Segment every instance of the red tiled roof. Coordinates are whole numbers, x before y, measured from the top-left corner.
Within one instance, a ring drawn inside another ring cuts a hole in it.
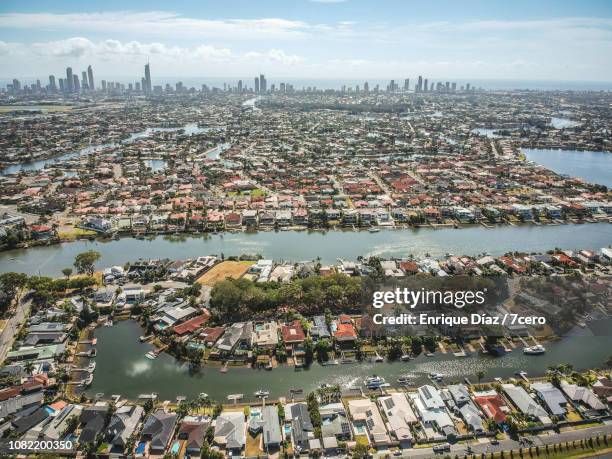
[[[341,340],[347,340],[356,339],[357,336],[353,326],[349,323],[343,323],[339,322],[337,325],[337,329],[334,335],[335,338]]]
[[[305,334],[299,321],[295,320],[291,325],[283,325],[281,329],[282,336],[285,343],[290,343],[303,342],[305,339]]]
[[[201,327],[208,319],[210,315],[206,312],[190,319],[180,324],[173,327],[174,332],[179,335],[183,335],[187,333],[191,333]]]
[[[474,398],[474,399],[482,409],[485,414],[490,418],[495,420],[498,424],[504,422],[506,418],[506,414],[503,412],[502,407],[506,406],[504,402],[500,396],[496,394],[497,395],[479,396]]]
[[[200,332],[200,336],[205,342],[214,344],[223,334],[225,330],[223,327],[207,327]]]

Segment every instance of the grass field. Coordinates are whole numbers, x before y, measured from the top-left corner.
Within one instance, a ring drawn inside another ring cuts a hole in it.
[[[244,275],[253,263],[251,262],[225,261],[216,265],[196,280],[199,284],[211,287],[217,283],[227,278],[239,278]]]

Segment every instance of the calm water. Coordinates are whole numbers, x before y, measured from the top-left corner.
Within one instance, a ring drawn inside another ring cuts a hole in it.
[[[124,263],[140,258],[160,258],[183,259],[212,254],[225,255],[258,254],[278,260],[303,261],[320,257],[323,264],[336,263],[338,258],[353,259],[360,255],[377,255],[387,257],[405,257],[409,255],[442,257],[447,253],[466,255],[475,255],[485,252],[496,255],[516,250],[531,252],[541,252],[557,247],[570,249],[583,248],[599,249],[612,244],[612,225],[605,223],[596,224],[545,226],[503,226],[489,229],[479,226],[457,229],[447,228],[434,230],[430,228],[391,230],[382,230],[378,233],[335,231],[322,232],[292,231],[245,233],[230,233],[196,237],[170,238],[158,237],[152,240],[142,240],[131,238],[107,241],[84,241],[0,252],[0,272],[14,271],[55,276],[60,276],[63,268],[72,266],[75,256],[86,250],[97,250],[103,256],[96,266],[103,267]]]
[[[143,131],[131,134],[128,138],[121,142],[117,143],[107,143],[93,146],[89,146],[57,157],[20,164],[10,165],[0,172],[2,175],[6,175],[19,172],[23,170],[28,171],[39,170],[44,168],[48,165],[75,158],[88,155],[96,151],[107,148],[111,148],[130,143],[142,138],[146,138],[156,132],[171,132],[183,129],[185,134],[189,135],[206,132],[212,128],[200,128],[194,123],[190,123],[181,127],[165,128],[148,128]]]
[[[211,398],[225,401],[227,395],[240,393],[251,399],[254,391],[263,388],[269,390],[272,398],[289,395],[289,388],[301,388],[306,392],[311,391],[323,383],[338,384],[345,389],[356,386],[363,386],[364,378],[373,374],[381,375],[394,386],[398,377],[407,374],[415,375],[417,384],[424,384],[430,371],[446,375],[446,382],[461,381],[466,377],[476,383],[478,371],[485,371],[485,378],[490,380],[496,377],[512,377],[517,370],[526,370],[531,376],[542,375],[550,364],[572,363],[577,370],[602,366],[607,358],[612,347],[612,338],[609,334],[611,324],[607,324],[608,334],[604,336],[573,336],[554,343],[546,343],[547,353],[540,356],[525,356],[519,348],[499,359],[475,354],[458,359],[450,354],[437,353],[434,357],[421,356],[410,362],[380,363],[360,363],[331,366],[312,365],[310,369],[297,371],[290,367],[281,366],[271,371],[242,368],[231,368],[227,374],[220,373],[218,367],[203,366],[197,374],[190,374],[188,365],[177,361],[169,354],[162,354],[155,360],[149,360],[144,355],[153,347],[138,340],[143,331],[135,321],[118,322],[112,327],[102,327],[96,330],[98,353],[94,381],[87,391],[91,395],[101,392],[108,396],[116,393],[133,399],[142,393],[157,392],[161,399],[173,399],[180,394],[194,399],[200,392],[207,392]]]
[[[528,159],[544,166],[558,173],[581,178],[589,182],[604,185],[610,188],[612,187],[612,153],[606,152],[566,150],[548,149],[531,149],[523,148],[522,150]]]

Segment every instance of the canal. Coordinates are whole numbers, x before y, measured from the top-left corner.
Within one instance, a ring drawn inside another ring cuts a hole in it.
[[[228,256],[246,254],[257,254],[277,260],[302,261],[319,258],[323,264],[336,263],[339,258],[354,260],[358,256],[407,257],[411,255],[441,257],[448,253],[460,255],[476,255],[486,252],[492,255],[501,255],[510,251],[540,252],[556,248],[571,249],[598,249],[612,245],[612,225],[605,223],[589,223],[552,226],[536,226],[532,224],[491,228],[477,226],[455,229],[447,227],[436,229],[427,228],[384,230],[374,234],[364,231],[311,231],[286,231],[272,232],[207,234],[196,236],[161,236],[151,239],[122,238],[118,240],[96,241],[83,240],[61,244],[0,252],[0,273],[13,271],[59,277],[63,268],[71,267],[77,254],[87,250],[96,250],[102,254],[97,267],[121,265],[139,258],[158,258],[183,259],[212,254]]]
[[[529,160],[541,165],[557,173],[580,178],[588,182],[607,186],[608,188],[612,188],[612,153],[608,152],[567,150],[549,149],[534,149],[522,148],[521,150]]]
[[[85,391],[90,395],[103,392],[107,397],[115,393],[130,398],[136,398],[139,394],[156,392],[162,400],[175,398],[180,395],[195,399],[200,392],[205,392],[213,399],[224,401],[229,394],[244,394],[247,399],[253,399],[253,392],[259,389],[269,390],[272,399],[289,395],[290,388],[301,388],[306,393],[313,390],[323,383],[338,384],[344,389],[352,387],[363,387],[363,379],[373,374],[381,375],[394,386],[399,376],[412,375],[416,385],[427,383],[429,372],[445,374],[445,382],[462,381],[466,377],[476,383],[479,370],[485,372],[484,380],[491,380],[496,377],[509,378],[521,369],[531,376],[543,375],[550,364],[572,363],[576,371],[603,366],[612,348],[612,337],[609,332],[612,321],[596,323],[597,329],[578,329],[575,335],[566,337],[559,341],[546,344],[547,352],[539,356],[525,356],[519,348],[497,359],[475,353],[466,357],[458,357],[437,352],[432,358],[422,355],[409,362],[379,363],[368,362],[325,366],[315,363],[308,369],[296,370],[288,366],[280,366],[271,371],[234,367],[224,374],[216,366],[204,366],[196,373],[190,372],[188,364],[180,362],[164,352],[154,361],[144,356],[153,346],[140,342],[138,338],[142,333],[141,327],[134,321],[117,322],[114,326],[97,328],[95,335],[98,339],[95,376],[92,385]]]

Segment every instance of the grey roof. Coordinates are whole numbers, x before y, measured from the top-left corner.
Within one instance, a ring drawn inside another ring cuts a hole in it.
[[[246,443],[246,439],[244,425],[244,416],[242,412],[224,412],[218,417],[216,421],[214,436],[217,437],[225,437],[226,441],[226,448],[231,449],[242,449]]]
[[[281,444],[282,438],[277,408],[274,406],[265,406],[262,411],[262,415],[264,423],[263,428],[263,436],[264,444],[269,445],[276,445]]]
[[[307,448],[308,446],[309,433],[314,430],[307,408],[307,405],[303,403],[298,403],[291,406],[292,430],[294,443],[296,443],[302,448]]]
[[[535,391],[544,402],[553,415],[561,416],[566,413],[566,408],[563,406],[567,404],[567,401],[560,390],[554,386],[549,382],[540,382],[531,384],[531,388]]]
[[[505,384],[501,386],[508,396],[521,412],[528,415],[536,417],[546,417],[547,415],[546,411],[530,397],[528,393],[520,386],[516,386],[512,384]]]
[[[83,425],[79,439],[79,443],[85,443],[94,442],[98,434],[103,432],[106,421],[106,416],[109,410],[109,405],[97,406],[85,407],[81,413],[79,420]]]
[[[142,435],[151,439],[151,448],[155,450],[165,449],[173,432],[177,417],[176,413],[166,413],[163,409],[159,409],[148,417],[145,422],[142,431]]]
[[[111,443],[116,446],[122,447],[126,445],[127,441],[134,431],[144,412],[143,406],[138,405],[124,405],[118,409],[116,413],[112,417],[107,428],[106,432],[112,438]]]

